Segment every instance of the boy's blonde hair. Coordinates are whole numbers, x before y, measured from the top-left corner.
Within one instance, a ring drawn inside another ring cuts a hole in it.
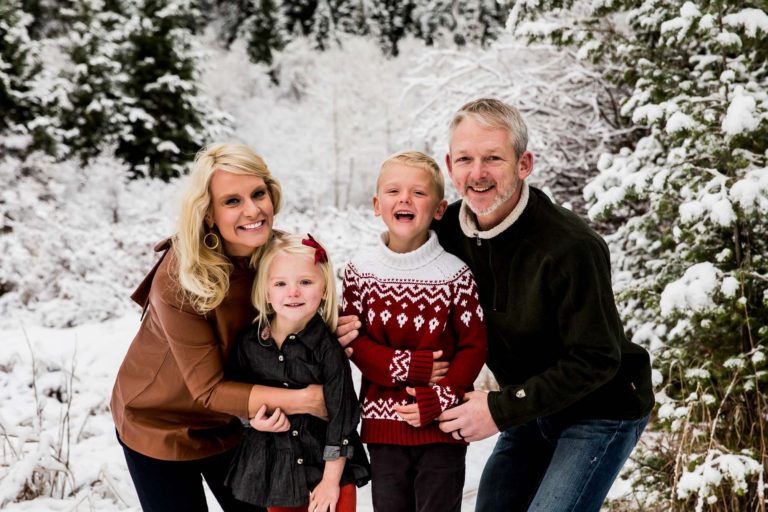
[[[376,193],[378,193],[380,183],[381,175],[388,165],[393,164],[399,164],[419,168],[427,171],[431,178],[436,190],[439,200],[444,199],[444,179],[440,167],[434,159],[423,153],[415,151],[401,151],[390,156],[382,163],[376,183]]]
[[[264,252],[259,263],[259,270],[252,291],[252,302],[257,311],[257,316],[254,322],[258,323],[259,332],[265,327],[269,325],[270,318],[275,314],[268,300],[269,270],[272,263],[277,254],[282,253],[307,257],[314,261],[315,255],[317,249],[303,244],[304,240],[310,239],[306,236],[275,231],[273,240]],[[335,332],[338,321],[338,312],[335,279],[332,264],[329,257],[324,261],[319,261],[315,264],[319,266],[325,283],[325,289],[319,313],[330,330]]]
[[[214,309],[223,301],[229,290],[229,277],[232,265],[223,251],[223,242],[211,250],[204,242],[204,237],[213,231],[206,224],[205,220],[211,209],[210,182],[215,171],[220,170],[239,175],[257,176],[265,182],[275,215],[279,212],[281,205],[281,188],[277,180],[273,177],[262,158],[247,146],[241,144],[217,143],[202,148],[197,154],[182,198],[177,233],[174,243],[179,265],[178,276],[186,298],[199,313],[204,314]],[[259,248],[253,254],[250,261],[251,267],[255,268],[263,248]]]

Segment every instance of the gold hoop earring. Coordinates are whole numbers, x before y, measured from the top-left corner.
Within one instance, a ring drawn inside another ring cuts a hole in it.
[[[214,232],[209,232],[204,235],[203,242],[206,248],[210,250],[214,250],[218,248],[220,244],[219,238]],[[212,237],[213,241],[209,241],[209,237]]]

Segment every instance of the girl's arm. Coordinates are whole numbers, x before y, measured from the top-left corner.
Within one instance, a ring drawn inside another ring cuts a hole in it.
[[[322,385],[312,384],[303,389],[285,389],[260,385],[252,385],[248,403],[248,418],[254,417],[261,406],[266,405],[267,410],[271,412],[279,407],[286,415],[301,414],[309,414],[324,419],[328,418]]]
[[[346,458],[340,457],[334,460],[325,462],[323,477],[319,484],[310,493],[310,500],[308,510],[320,512],[334,512],[340,495],[340,480],[345,466]]]

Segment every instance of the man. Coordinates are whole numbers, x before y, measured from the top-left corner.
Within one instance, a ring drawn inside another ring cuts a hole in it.
[[[442,245],[467,263],[475,275],[488,325],[489,358],[487,363],[501,387],[499,392],[474,391],[467,394],[464,403],[440,415],[441,429],[467,441],[477,441],[502,432],[481,477],[477,501],[477,511],[597,511],[644,428],[654,403],[648,352],[626,339],[615,305],[611,285],[609,250],[603,240],[575,214],[552,203],[544,193],[524,182],[533,170],[533,156],[527,149],[527,127],[517,110],[497,100],[481,99],[462,106],[452,119],[447,167],[453,184],[463,199],[449,207],[442,220],[434,225]]]

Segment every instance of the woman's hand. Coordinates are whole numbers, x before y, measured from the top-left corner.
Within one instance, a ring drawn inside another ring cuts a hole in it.
[[[310,492],[310,501],[307,510],[311,512],[335,512],[340,494],[340,488],[338,482],[334,482],[329,479],[323,478],[313,491]]]
[[[322,385],[318,384],[312,384],[301,390],[304,394],[303,404],[304,413],[326,420],[329,418],[324,398]]]

